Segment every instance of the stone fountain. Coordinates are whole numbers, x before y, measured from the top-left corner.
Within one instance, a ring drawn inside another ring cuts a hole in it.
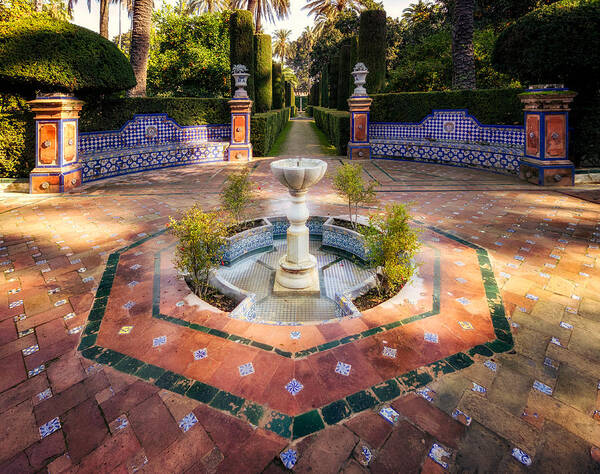
[[[308,189],[322,179],[327,169],[327,164],[322,160],[302,158],[294,158],[279,160],[271,163],[271,171],[281,184],[287,187],[291,197],[292,204],[287,215],[290,225],[287,231],[287,253],[280,259],[276,274],[273,293],[278,294],[292,293],[315,294],[320,293],[319,278],[316,258],[309,253],[309,230],[306,224],[309,214],[306,202],[306,196]]]

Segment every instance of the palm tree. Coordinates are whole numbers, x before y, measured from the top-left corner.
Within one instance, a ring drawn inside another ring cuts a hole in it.
[[[309,15],[322,16],[331,19],[338,15],[340,13],[345,10],[354,10],[358,12],[362,9],[363,1],[359,0],[307,0],[307,4],[302,9],[307,10]]]
[[[215,12],[224,10],[228,8],[230,3],[228,0],[185,0],[185,13],[190,14],[208,12]]]
[[[402,18],[406,20],[409,24],[418,21],[423,20],[427,18],[431,15],[433,6],[427,1],[422,0],[418,0],[417,3],[411,3],[408,7],[403,10],[402,14]]]
[[[291,34],[291,30],[280,29],[275,31],[275,42],[273,46],[274,54],[280,58],[283,66],[289,50],[289,38]]]
[[[111,0],[99,0],[100,6],[99,31],[100,35],[107,39],[108,39],[109,8],[109,4]],[[72,14],[73,8],[75,3],[77,3],[77,0],[68,0],[67,5],[68,14]],[[87,0],[88,9],[91,13],[91,0]],[[38,3],[42,6],[43,0],[35,0],[36,8]]]
[[[255,20],[255,28],[257,32],[262,31],[262,21],[265,17],[269,22],[274,23],[276,19],[284,19],[289,15],[290,7],[290,0],[231,0],[231,3],[234,8],[242,8],[252,12]]]
[[[153,4],[153,0],[135,0],[133,7],[133,20],[131,40],[130,61],[138,84],[127,92],[129,97],[146,96],[146,81],[152,19]]]
[[[122,46],[122,37],[123,39],[122,30],[122,14],[123,4],[125,4],[125,7],[128,13],[128,16],[131,17],[133,6],[133,0],[116,0],[115,3],[118,3],[119,12],[118,25],[118,46],[121,50]]]
[[[475,89],[476,83],[473,39],[474,25],[474,14],[475,0],[456,0],[454,9],[452,39],[453,73],[453,89]]]

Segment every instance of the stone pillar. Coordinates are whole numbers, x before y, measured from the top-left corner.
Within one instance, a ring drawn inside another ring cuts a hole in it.
[[[367,96],[359,97],[352,96],[348,101],[350,114],[350,141],[348,144],[348,157],[351,159],[370,159],[371,155],[371,147],[369,141],[369,133],[368,133],[370,117],[370,107],[373,100]]]
[[[568,114],[571,102],[577,94],[559,86],[546,87],[534,86],[519,96],[524,106],[525,142],[525,152],[520,164],[520,178],[529,182],[540,185],[574,185],[574,166],[568,157]]]
[[[63,94],[40,95],[34,100],[28,102],[31,106],[34,116],[36,131],[36,165],[30,174],[30,193],[61,193],[79,187],[82,183],[82,167],[79,161],[77,148],[79,112],[83,106],[83,102],[73,97],[68,97]]]
[[[231,140],[228,152],[228,157],[229,161],[252,161],[252,145],[250,141],[250,125],[252,102],[250,99],[239,99],[233,98],[229,103],[231,110]]]

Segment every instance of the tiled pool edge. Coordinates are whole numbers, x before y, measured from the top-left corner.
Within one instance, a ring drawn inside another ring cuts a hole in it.
[[[487,251],[479,246],[432,226],[424,226],[432,231],[476,250],[496,338],[495,340],[449,356],[355,393],[324,406],[293,417],[271,409],[212,386],[144,362],[116,351],[96,345],[97,336],[111,290],[121,253],[136,247],[164,233],[164,229],[118,250],[110,255],[96,294],[78,349],[84,357],[92,361],[112,367],[122,372],[139,377],[156,386],[188,397],[239,418],[288,439],[297,439],[308,435],[348,418],[353,415],[387,402],[427,385],[436,377],[457,371],[470,366],[474,363],[473,357],[477,355],[488,357],[511,350],[514,345],[502,300],[493,272]],[[153,314],[160,314],[159,302],[153,300]],[[173,323],[181,325],[182,320],[169,317]],[[261,343],[250,341],[249,343],[259,348]],[[154,273],[154,283],[161,273]]]

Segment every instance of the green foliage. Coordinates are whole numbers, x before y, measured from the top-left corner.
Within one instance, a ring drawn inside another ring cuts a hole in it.
[[[312,111],[316,126],[324,132],[331,144],[335,146],[338,156],[346,155],[348,142],[350,135],[350,116],[349,112],[313,106]]]
[[[483,124],[523,124],[523,108],[518,96],[523,91],[519,89],[496,89],[490,90],[454,91],[440,92],[410,92],[372,95],[371,118],[372,122],[418,122],[435,109],[466,109]]]
[[[355,230],[358,230],[358,207],[365,204],[371,204],[376,202],[375,193],[375,182],[371,181],[368,185],[364,182],[363,175],[363,167],[359,164],[344,163],[338,170],[333,180],[333,186],[337,193],[339,195],[347,201],[349,218]]]
[[[46,92],[66,92],[103,93],[124,90],[133,87],[136,83],[132,69],[127,59],[112,42],[89,30],[62,20],[58,20],[46,14],[35,14],[12,21],[0,23],[0,82],[3,90],[30,94],[39,90]]]
[[[288,83],[286,80],[285,85],[285,107],[290,107],[293,105],[292,102],[292,86],[289,81]]]
[[[273,62],[272,67],[272,98],[273,96],[272,105],[272,109],[280,109],[284,107],[285,101],[285,89],[283,77],[282,72],[282,67],[281,63]]]
[[[0,94],[0,178],[12,178],[27,177],[30,171],[35,165],[35,132],[33,116],[23,98],[6,94]]]
[[[232,217],[235,223],[238,224],[242,221],[246,210],[253,198],[253,184],[250,178],[250,173],[247,168],[242,171],[229,174],[226,180],[220,195],[221,202],[223,206],[229,213]]]
[[[34,2],[30,0],[3,0],[0,4],[0,22],[4,22],[11,21],[28,16],[36,14],[34,10]],[[66,21],[72,19],[72,15],[67,5],[64,0],[44,0],[42,7],[42,12],[56,19]]]
[[[230,111],[227,99],[183,98],[124,98],[91,102],[86,102],[82,110],[79,123],[81,131],[100,131],[120,129],[127,121],[132,119],[134,114],[166,113],[180,125],[221,124],[230,123]]]
[[[253,152],[254,156],[267,156],[276,139],[290,119],[291,108],[284,108],[282,109],[274,110],[265,113],[253,114],[251,120],[251,142],[253,146]]]
[[[196,294],[202,297],[206,295],[209,285],[209,279],[211,271],[218,266],[221,260],[226,242],[227,229],[218,213],[204,212],[197,204],[184,213],[180,219],[170,218],[170,227],[172,232],[179,240],[175,253],[174,262],[177,269],[186,274]]]
[[[264,34],[255,34],[254,39],[255,65],[255,76],[254,80],[255,88],[255,101],[254,106],[257,113],[269,111],[272,107],[273,96],[272,75],[272,57],[271,36]]]
[[[348,105],[347,101],[350,95],[350,86],[351,72],[353,68],[350,61],[351,55],[351,47],[349,43],[343,45],[340,50],[338,74],[337,99],[337,108],[340,110],[348,110]]]
[[[337,54],[331,58],[328,68],[329,90],[328,98],[329,96],[329,107],[333,109],[338,109],[337,98],[338,100],[338,91],[339,69],[339,55]]]
[[[346,10],[338,14],[334,19],[326,21],[321,32],[315,40],[310,56],[311,63],[310,68],[310,72],[311,76],[317,76],[321,71],[339,51],[339,48],[342,42],[356,35],[359,25],[358,17],[355,11]]]
[[[323,68],[321,73],[320,84],[320,103],[322,107],[329,108],[329,69],[327,65]]]
[[[533,84],[562,82],[576,90],[588,89],[597,90],[600,83],[600,0],[564,0],[536,10],[522,17],[503,31],[498,39],[493,55],[493,62],[503,71],[516,76],[525,83]]]
[[[385,85],[386,71],[386,49],[387,45],[386,30],[386,13],[382,10],[366,10],[360,14],[359,43],[359,61],[365,64],[369,71],[367,78],[366,88],[369,94],[377,93],[382,91]]]
[[[153,21],[155,31],[152,35],[147,77],[147,91],[149,95],[157,96],[218,97],[228,97],[230,92],[229,33],[229,12],[217,13],[208,13],[198,16],[180,15],[169,6],[155,13]]]
[[[417,231],[409,226],[410,216],[405,206],[401,204],[392,204],[385,207],[384,213],[371,215],[369,221],[369,226],[361,227],[360,231],[365,239],[367,252],[370,264],[376,273],[376,283],[380,295],[393,295],[411,278],[415,270],[412,260],[420,248]]]
[[[230,43],[230,61],[231,67],[239,64],[247,66],[249,74],[247,90],[251,99],[254,99],[254,79],[255,75],[254,54],[254,24],[252,12],[245,10],[235,10],[231,15],[229,23]],[[233,95],[235,87],[232,83],[231,93]]]

